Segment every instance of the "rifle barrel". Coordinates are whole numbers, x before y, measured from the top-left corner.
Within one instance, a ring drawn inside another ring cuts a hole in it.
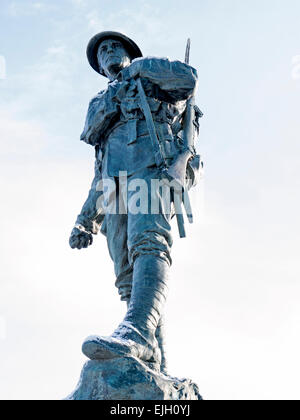
[[[185,57],[185,63],[188,64],[189,64],[190,60],[190,54],[191,40],[192,39],[188,38],[187,43]]]

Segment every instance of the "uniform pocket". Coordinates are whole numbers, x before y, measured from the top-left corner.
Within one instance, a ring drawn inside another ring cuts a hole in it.
[[[174,157],[177,153],[177,148],[175,143],[174,138],[170,125],[166,124],[162,124],[157,127],[157,130],[160,142],[161,143],[165,159],[170,159]]]

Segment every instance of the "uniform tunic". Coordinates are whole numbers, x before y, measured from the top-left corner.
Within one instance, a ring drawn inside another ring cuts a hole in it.
[[[123,300],[128,300],[131,290],[133,262],[136,257],[144,253],[152,253],[171,262],[170,251],[172,244],[170,221],[170,214],[161,213],[157,214],[106,214],[96,205],[101,192],[97,191],[97,185],[101,179],[109,178],[119,182],[119,173],[126,171],[129,181],[135,179],[144,179],[149,188],[149,211],[151,206],[151,179],[160,177],[160,169],[157,165],[145,118],[141,108],[136,79],[140,76],[151,111],[165,164],[169,165],[180,151],[180,139],[177,135],[182,128],[180,122],[186,107],[186,102],[194,93],[197,82],[197,74],[195,69],[179,61],[173,61],[163,58],[144,58],[136,60],[119,74],[117,80],[109,84],[107,90],[101,92],[90,102],[84,130],[80,139],[96,148],[95,177],[88,197],[76,221],[95,235],[102,224],[101,231],[107,238],[110,254],[114,262],[118,288]],[[132,193],[128,192],[128,201]],[[118,204],[120,198],[116,196]]]

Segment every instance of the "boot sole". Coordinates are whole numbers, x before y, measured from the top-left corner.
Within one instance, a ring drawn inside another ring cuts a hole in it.
[[[107,348],[108,344],[104,342],[100,343],[98,338],[88,340],[83,344],[82,348],[83,354],[91,360],[111,360],[124,357],[131,357],[137,359],[136,355],[134,355],[129,350],[128,352],[124,351],[123,352],[119,351],[117,353],[116,349],[112,350],[111,348]],[[160,373],[160,364],[156,362],[147,361],[141,360],[141,362],[145,364],[149,369],[154,371]],[[165,373],[162,374],[166,375]]]
[[[120,344],[119,342],[114,342],[110,339],[102,339],[98,337],[90,337],[83,343],[82,350],[83,354],[92,360],[109,360],[122,357],[136,357],[132,353],[132,349],[124,344]]]

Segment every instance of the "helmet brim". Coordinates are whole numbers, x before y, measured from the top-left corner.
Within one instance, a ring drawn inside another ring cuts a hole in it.
[[[93,69],[98,73],[106,77],[106,76],[103,70],[99,65],[97,56],[98,52],[99,46],[101,42],[107,39],[112,39],[119,40],[123,44],[131,59],[132,60],[143,56],[141,51],[135,42],[126,36],[121,33],[112,31],[105,31],[99,33],[92,38],[89,43],[87,49],[87,57],[90,64]]]

